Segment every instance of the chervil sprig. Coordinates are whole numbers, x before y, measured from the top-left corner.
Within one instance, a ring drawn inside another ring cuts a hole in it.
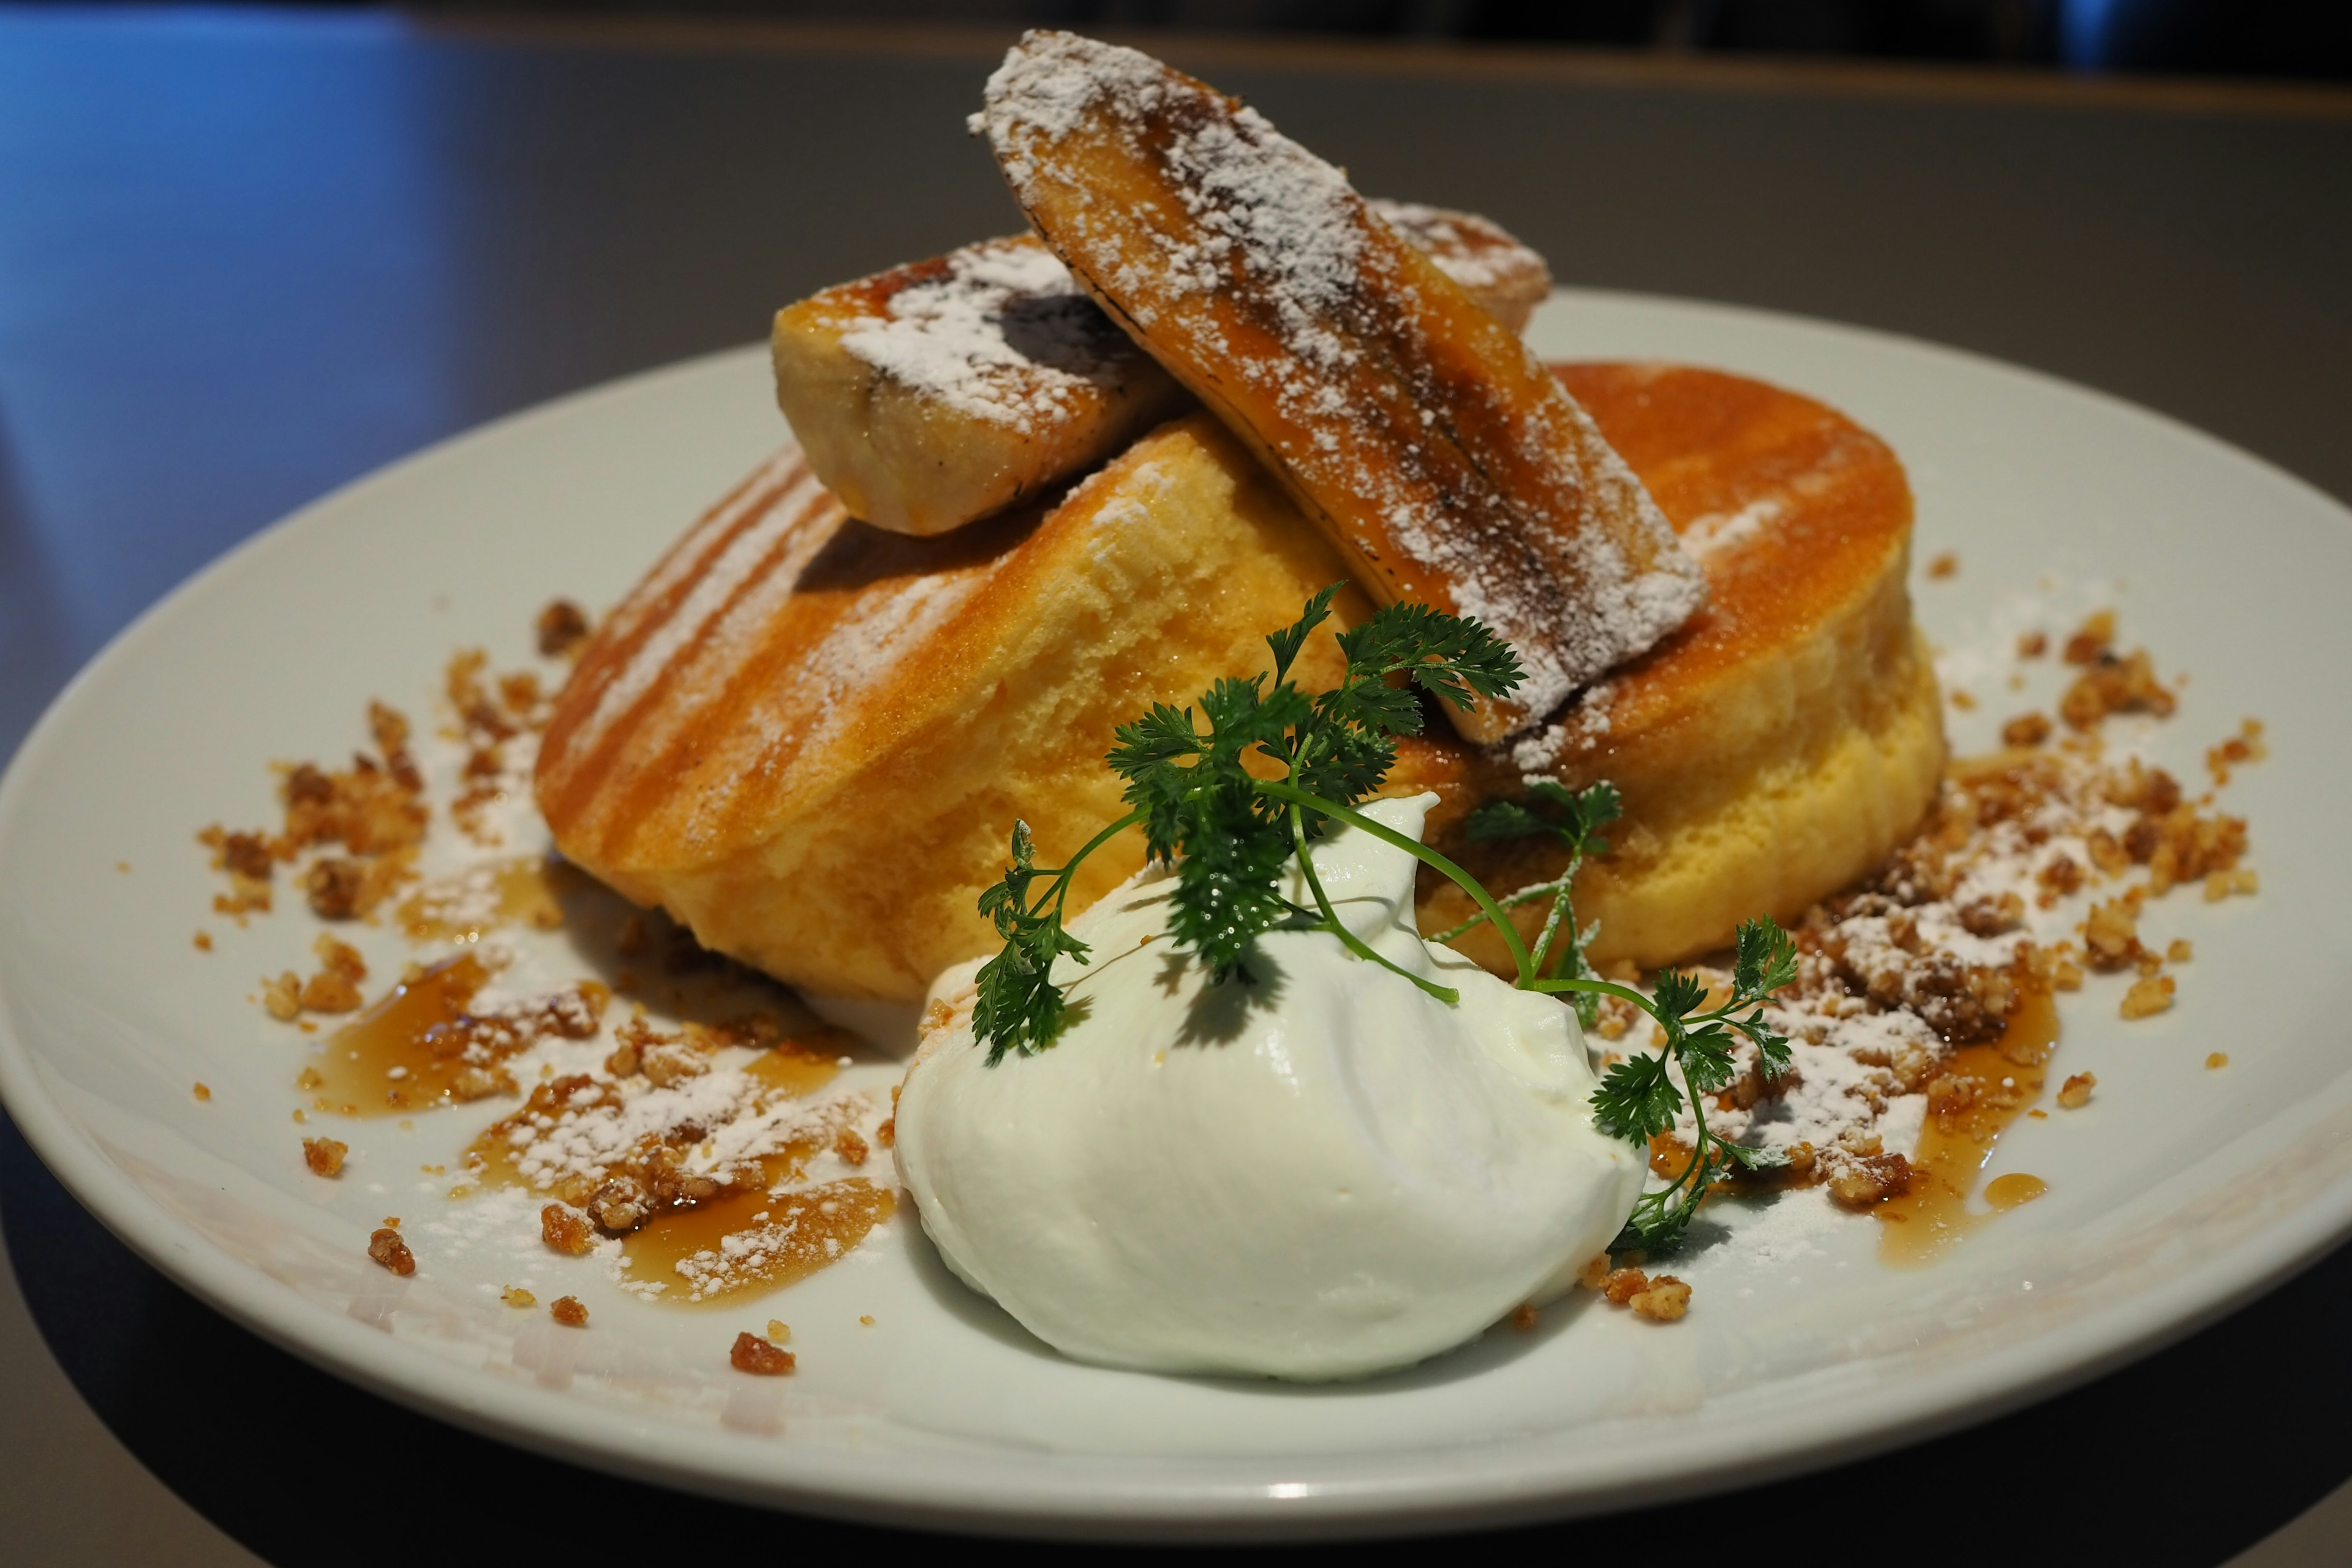
[[[1064,928],[1064,909],[1072,873],[1087,854],[1140,819],[1132,812],[1099,834],[1065,868],[1037,868],[1028,824],[1016,820],[1011,839],[1012,863],[1000,881],[984,889],[979,900],[979,911],[989,918],[1005,945],[976,973],[975,1037],[989,1044],[992,1066],[1010,1048],[1025,1055],[1052,1044],[1065,1022],[1066,1001],[1050,975],[1055,958],[1066,954],[1084,963],[1090,949]],[[1045,892],[1032,901],[1030,889],[1039,877],[1052,877]]]
[[[1025,828],[1015,829],[1013,865],[981,901],[1004,945],[982,971],[974,1029],[997,1060],[1008,1049],[1026,1054],[1053,1044],[1064,1019],[1061,994],[1050,976],[1056,957],[1086,961],[1086,949],[1062,928],[1070,877],[1093,850],[1129,825],[1143,826],[1148,855],[1177,868],[1169,923],[1177,946],[1199,955],[1217,983],[1249,978],[1244,954],[1259,933],[1296,920],[1328,930],[1359,956],[1405,974],[1339,921],[1306,848],[1335,819],[1348,820],[1447,868],[1452,863],[1352,811],[1353,805],[1379,789],[1395,758],[1394,736],[1419,733],[1423,721],[1419,691],[1462,708],[1510,691],[1523,677],[1515,654],[1480,624],[1416,605],[1391,605],[1336,637],[1346,662],[1340,684],[1310,698],[1289,677],[1309,637],[1328,620],[1339,584],[1313,595],[1297,623],[1268,637],[1272,674],[1220,679],[1190,708],[1160,704],[1118,730],[1107,763],[1125,782],[1129,812],[1058,869],[1036,869]],[[1283,891],[1283,873],[1297,856],[1312,909],[1296,903]],[[1410,973],[1413,983],[1450,1004],[1457,993]],[[1281,779],[1255,777],[1246,760],[1279,764]],[[1050,874],[1051,885],[1033,898],[1033,883]]]
[[[1668,1186],[1643,1195],[1611,1250],[1666,1248],[1681,1237],[1709,1186],[1730,1174],[1785,1164],[1780,1153],[1736,1144],[1707,1127],[1705,1098],[1728,1087],[1738,1072],[1735,1054],[1739,1037],[1755,1046],[1759,1074],[1769,1081],[1790,1070],[1789,1041],[1765,1020],[1764,1005],[1769,994],[1795,980],[1796,954],[1793,940],[1768,915],[1741,923],[1738,932],[1731,997],[1717,1007],[1701,1012],[1708,989],[1688,973],[1663,972],[1653,995],[1596,978],[1538,982],[1537,989],[1616,995],[1634,1003],[1657,1022],[1665,1038],[1655,1053],[1635,1055],[1612,1068],[1592,1098],[1599,1129],[1643,1146],[1673,1128],[1686,1104],[1695,1121],[1695,1146],[1684,1169]]]
[[[1567,849],[1567,863],[1556,878],[1521,889],[1500,901],[1507,910],[1549,897],[1553,902],[1531,955],[1537,973],[1571,978],[1596,977],[1585,955],[1599,924],[1579,929],[1573,916],[1570,888],[1587,856],[1606,855],[1610,846],[1598,830],[1621,816],[1622,799],[1615,786],[1604,779],[1575,793],[1553,779],[1535,779],[1528,784],[1532,800],[1552,808],[1549,816],[1522,802],[1502,799],[1486,802],[1472,813],[1466,824],[1467,836],[1475,841],[1499,841],[1542,836],[1553,837]],[[1597,994],[1575,994],[1571,1001],[1581,1025],[1589,1029],[1597,1022]],[[1486,921],[1483,912],[1430,940],[1449,942]]]
[[[1507,692],[1522,679],[1515,655],[1479,624],[1415,605],[1391,605],[1336,637],[1347,664],[1339,685],[1309,698],[1289,678],[1309,636],[1328,619],[1338,584],[1311,597],[1297,623],[1268,637],[1272,675],[1220,680],[1199,699],[1198,711],[1160,705],[1138,721],[1118,727],[1108,763],[1127,782],[1125,799],[1145,816],[1149,853],[1176,865],[1170,928],[1180,946],[1197,952],[1219,983],[1245,969],[1243,954],[1257,934],[1298,917],[1327,927],[1360,957],[1396,969],[1337,920],[1306,847],[1339,814],[1379,789],[1395,758],[1394,736],[1419,733],[1423,719],[1415,688],[1461,707]],[[1295,855],[1314,908],[1302,910],[1282,892],[1281,875]],[[1255,777],[1244,762],[1252,756],[1280,764],[1280,782]],[[1451,990],[1408,974],[1417,984],[1451,1001]]]

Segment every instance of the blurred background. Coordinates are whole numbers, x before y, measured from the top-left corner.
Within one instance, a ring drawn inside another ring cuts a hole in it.
[[[418,11],[744,17],[782,20],[920,24],[1008,24],[1555,43],[1682,52],[1766,54],[2045,66],[2078,70],[2352,79],[2352,5],[2344,0],[435,0]]]

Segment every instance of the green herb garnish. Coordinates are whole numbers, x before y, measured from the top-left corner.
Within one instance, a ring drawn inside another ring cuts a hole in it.
[[[1467,836],[1475,841],[1497,841],[1548,835],[1558,839],[1569,851],[1566,868],[1554,879],[1524,888],[1499,901],[1506,910],[1549,897],[1553,903],[1531,955],[1536,972],[1548,977],[1598,978],[1584,956],[1599,925],[1579,929],[1574,922],[1570,888],[1586,858],[1608,853],[1609,845],[1598,831],[1621,815],[1621,795],[1612,783],[1603,780],[1573,793],[1553,779],[1529,780],[1532,799],[1555,808],[1556,816],[1545,816],[1528,804],[1504,799],[1486,802],[1475,810],[1466,823]],[[1598,994],[1576,992],[1571,1001],[1581,1025],[1589,1030],[1597,1023]],[[1430,940],[1448,942],[1486,921],[1483,912]]]
[[[1401,603],[1336,636],[1347,666],[1339,686],[1310,697],[1288,679],[1307,637],[1328,619],[1337,584],[1310,598],[1297,622],[1266,638],[1275,660],[1272,674],[1219,680],[1188,709],[1161,704],[1118,730],[1107,763],[1125,781],[1129,810],[1059,868],[1037,868],[1028,826],[1015,823],[1010,868],[979,901],[1004,944],[979,972],[974,1028],[992,1062],[1052,1047],[1067,1020],[1065,998],[1050,974],[1058,956],[1087,962],[1088,948],[1064,929],[1066,898],[1076,868],[1117,834],[1140,826],[1151,858],[1174,864],[1170,936],[1209,967],[1213,984],[1254,984],[1245,958],[1254,939],[1275,927],[1328,931],[1360,958],[1387,967],[1450,1005],[1459,993],[1397,967],[1344,926],[1320,885],[1307,846],[1341,821],[1413,856],[1463,887],[1481,913],[1437,939],[1442,942],[1491,922],[1510,952],[1519,987],[1565,996],[1589,1027],[1601,994],[1627,999],[1657,1020],[1667,1038],[1660,1052],[1617,1064],[1592,1098],[1600,1128],[1641,1145],[1673,1126],[1686,1101],[1668,1066],[1687,1084],[1699,1142],[1675,1184],[1643,1197],[1613,1248],[1663,1248],[1681,1235],[1710,1184],[1733,1172],[1781,1163],[1781,1156],[1729,1143],[1707,1130],[1699,1098],[1732,1081],[1736,1032],[1755,1044],[1767,1078],[1788,1070],[1788,1042],[1761,1021],[1762,999],[1794,978],[1794,943],[1768,916],[1740,926],[1733,1000],[1704,1014],[1705,987],[1686,973],[1662,973],[1655,999],[1594,975],[1583,955],[1595,930],[1575,928],[1569,888],[1586,857],[1608,851],[1599,830],[1620,814],[1619,792],[1604,781],[1579,792],[1538,780],[1528,802],[1490,802],[1471,817],[1471,837],[1496,841],[1550,833],[1569,850],[1561,876],[1498,900],[1452,859],[1353,809],[1380,788],[1396,757],[1394,737],[1421,731],[1423,694],[1463,709],[1516,689],[1523,673],[1511,649],[1477,621]],[[1532,951],[1507,910],[1548,897],[1553,907]],[[1282,877],[1295,857],[1312,908],[1287,896]],[[1246,763],[1278,765],[1280,777],[1255,777]]]
[[[1762,1020],[1764,999],[1796,978],[1794,941],[1768,916],[1742,922],[1738,931],[1732,997],[1720,1007],[1701,1013],[1708,989],[1691,973],[1662,972],[1653,998],[1627,987],[1599,980],[1557,981],[1542,986],[1617,995],[1636,1004],[1655,1019],[1667,1037],[1655,1055],[1635,1055],[1612,1067],[1593,1098],[1598,1127],[1645,1148],[1651,1139],[1672,1129],[1686,1101],[1696,1122],[1696,1145],[1689,1162],[1672,1185],[1643,1194],[1611,1250],[1662,1249],[1680,1238],[1711,1184],[1739,1172],[1780,1166],[1785,1155],[1733,1143],[1707,1128],[1704,1097],[1725,1089],[1737,1075],[1735,1034],[1746,1037],[1757,1049],[1759,1072],[1769,1079],[1790,1069],[1789,1040]],[[1684,1084],[1677,1086],[1669,1065],[1679,1069]]]

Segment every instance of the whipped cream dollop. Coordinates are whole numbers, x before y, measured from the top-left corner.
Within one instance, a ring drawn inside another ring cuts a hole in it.
[[[1251,977],[1219,984],[1166,935],[1171,873],[1149,869],[1071,922],[1093,962],[1060,961],[1071,1021],[1053,1048],[992,1067],[971,1027],[973,963],[943,973],[896,1111],[896,1160],[928,1234],[955,1273],[1062,1352],[1084,1362],[1165,1372],[1335,1380],[1417,1363],[1469,1339],[1518,1307],[1559,1295],[1622,1226],[1643,1181],[1638,1152],[1592,1125],[1593,1073],[1572,1012],[1554,998],[1517,990],[1416,934],[1412,906],[1416,860],[1366,833],[1344,826],[1313,847],[1314,864],[1340,919],[1386,959],[1461,993],[1451,1006],[1318,931],[1281,930],[1260,936],[1246,959]],[[1418,838],[1433,794],[1366,807],[1381,824]],[[1288,897],[1312,906],[1295,862]]]

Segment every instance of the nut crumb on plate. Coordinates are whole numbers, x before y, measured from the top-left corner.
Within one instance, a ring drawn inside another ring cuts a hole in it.
[[[416,1264],[413,1254],[396,1229],[387,1226],[374,1231],[370,1237],[367,1251],[370,1258],[395,1275],[405,1276],[415,1274]]]
[[[782,1349],[747,1331],[739,1332],[730,1349],[729,1359],[731,1366],[739,1371],[759,1375],[777,1375],[793,1373],[796,1364],[796,1357],[793,1352]]]
[[[2120,1016],[2126,1020],[2134,1020],[2156,1015],[2169,1009],[2173,1005],[2175,983],[2170,975],[2147,975],[2136,981],[2126,992],[2120,1005]]]

